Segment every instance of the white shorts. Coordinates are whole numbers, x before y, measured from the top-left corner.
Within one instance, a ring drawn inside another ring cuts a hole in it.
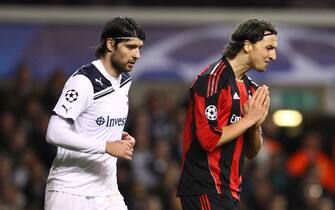
[[[103,196],[99,197],[84,196],[71,194],[57,191],[47,191],[45,197],[45,201],[44,210],[61,210],[65,209],[78,210],[128,210],[127,206],[126,206],[122,195]]]

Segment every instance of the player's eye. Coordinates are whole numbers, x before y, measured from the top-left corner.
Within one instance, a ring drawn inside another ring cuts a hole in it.
[[[275,47],[270,45],[265,47],[267,48],[266,49],[270,50],[275,49]]]
[[[135,45],[127,45],[127,48],[130,49],[135,49],[139,46]]]

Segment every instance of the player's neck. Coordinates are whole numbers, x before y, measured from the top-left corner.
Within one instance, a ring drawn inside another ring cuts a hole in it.
[[[109,60],[107,57],[101,57],[100,60],[102,63],[104,67],[108,74],[115,78],[118,78],[119,77],[120,73],[114,69]]]
[[[232,68],[233,71],[237,80],[242,80],[246,72],[250,70],[250,68],[245,57],[240,55],[238,55],[233,59],[227,59]]]

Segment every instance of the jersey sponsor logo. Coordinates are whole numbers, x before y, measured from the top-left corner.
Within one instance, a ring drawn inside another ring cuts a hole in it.
[[[95,120],[98,126],[99,126],[103,125],[106,121],[106,120],[101,116]]]
[[[101,116],[99,117],[95,120],[97,125],[100,126],[98,127],[105,125],[103,126],[107,127],[124,126],[126,122],[126,118],[112,118],[109,116],[106,117],[106,119],[103,117]]]
[[[206,119],[212,120],[216,120],[217,118],[217,109],[214,105],[210,105],[206,107],[205,112],[205,116],[208,118]]]
[[[233,123],[231,124],[235,123],[241,119],[241,117],[234,114],[233,114],[230,120],[230,123]]]
[[[77,100],[77,99],[79,95],[77,91],[73,89],[69,90],[68,90],[65,95],[66,102],[67,101],[71,103]]]

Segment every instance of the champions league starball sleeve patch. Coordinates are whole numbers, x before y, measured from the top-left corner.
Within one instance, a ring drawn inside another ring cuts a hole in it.
[[[71,104],[64,103],[61,107],[65,109],[67,115],[68,113],[72,108],[71,103],[76,102],[79,96],[78,92],[74,89],[69,89],[71,90],[67,90],[64,97],[65,97],[65,101]]]
[[[73,89],[69,90],[68,90],[65,95],[66,102],[67,100],[70,104],[71,103],[77,100],[77,99],[79,95],[77,91]]]
[[[65,85],[61,95],[54,109],[54,111],[56,114],[65,118],[69,118],[73,120],[75,120],[88,104],[88,99],[90,96],[90,92],[94,92],[90,81],[85,77],[79,75],[74,77],[70,77],[66,84]],[[92,91],[89,91],[90,86],[92,89]]]
[[[206,119],[212,120],[216,120],[217,118],[217,109],[214,105],[210,105],[206,107],[205,112],[205,116],[208,118]]]

